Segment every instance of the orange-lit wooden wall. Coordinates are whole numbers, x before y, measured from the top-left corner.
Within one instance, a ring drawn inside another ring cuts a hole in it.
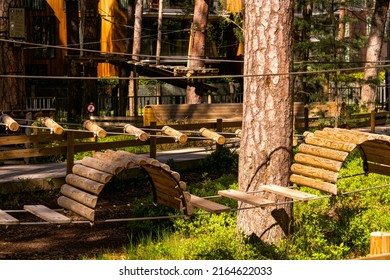
[[[67,45],[66,38],[66,15],[64,9],[64,1],[54,0],[47,0],[46,10],[43,11],[26,9],[25,14],[25,22],[27,38],[27,42],[31,42],[34,40],[30,37],[32,33],[33,24],[32,24],[34,16],[54,16],[56,19],[56,35],[55,43],[56,45],[65,46]],[[56,49],[55,54],[55,58],[51,59],[35,59],[32,54],[32,51],[30,51],[31,45],[24,50],[25,58],[25,64],[33,65],[37,65],[46,64],[48,68],[48,75],[64,75],[66,67],[65,62],[65,58],[68,52],[64,49]]]
[[[125,50],[126,40],[127,27],[125,26],[127,21],[126,16],[126,11],[120,9],[119,5],[117,0],[100,0],[99,3],[99,11],[102,19],[101,34],[101,49],[102,53],[107,52],[120,53],[124,53]],[[108,63],[99,63],[98,68],[98,76],[118,76],[118,72],[116,66]]]

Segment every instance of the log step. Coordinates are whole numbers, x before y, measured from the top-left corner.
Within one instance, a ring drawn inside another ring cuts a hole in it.
[[[257,206],[263,207],[276,204],[275,203],[275,201],[270,200],[256,196],[255,195],[242,192],[229,189],[231,190],[224,190],[218,191],[218,194],[222,196],[238,200],[252,205]]]
[[[58,224],[67,224],[71,222],[71,219],[43,205],[25,205],[24,208],[27,211],[37,216],[42,219],[51,223]]]
[[[317,198],[317,196],[312,194],[307,193],[292,189],[280,186],[274,185],[262,185],[258,187],[265,191],[279,195],[280,195],[291,198],[295,200],[300,200],[305,201]]]
[[[2,210],[0,210],[0,225],[15,225],[20,223],[19,220],[10,215],[4,211]]]
[[[191,198],[190,203],[195,207],[202,209],[211,213],[216,213],[227,212],[231,210],[231,208],[227,206],[202,198],[199,197],[194,195],[191,195]]]

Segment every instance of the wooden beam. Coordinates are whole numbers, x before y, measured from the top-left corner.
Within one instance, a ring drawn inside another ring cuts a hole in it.
[[[149,138],[148,134],[143,131],[140,129],[131,125],[132,124],[128,124],[124,126],[124,129],[126,133],[136,136],[139,140],[143,141],[147,141]]]
[[[227,212],[231,210],[231,208],[227,206],[208,200],[191,194],[191,198],[190,202],[193,206],[204,210],[211,213],[216,213],[216,214],[224,212]]]
[[[368,172],[380,174],[390,176],[390,166],[383,165],[379,164],[368,163]]]
[[[97,137],[101,138],[105,138],[107,136],[107,132],[102,128],[94,122],[90,121],[91,120],[86,120],[83,125],[87,130],[93,132]]]
[[[341,169],[342,165],[342,162],[324,158],[307,154],[301,153],[297,153],[294,157],[295,161],[302,164],[310,165],[316,167],[323,168],[328,170],[337,172]]]
[[[29,212],[50,223],[59,224],[67,224],[71,222],[71,218],[65,216],[43,205],[24,205],[24,209]]]
[[[311,145],[303,143],[301,144],[300,144],[298,148],[299,152],[312,155],[330,159],[343,162],[347,157],[350,153],[342,151]]]
[[[68,210],[70,210],[83,217],[89,220],[90,221],[94,221],[95,215],[95,210],[88,207],[65,196],[60,196],[57,200],[58,205]]]
[[[250,194],[234,190],[228,189],[230,190],[222,190],[218,191],[218,194],[222,196],[234,199],[251,205],[263,207],[276,204],[275,203],[275,201],[270,200],[253,195],[255,194]]]
[[[183,133],[172,128],[168,126],[164,126],[162,129],[163,133],[167,135],[175,137],[175,140],[176,138],[178,142],[183,143],[187,142],[188,136],[184,134]]]
[[[99,195],[102,190],[103,190],[104,186],[104,184],[73,174],[68,174],[65,178],[65,182],[70,185],[74,186],[91,193],[97,195]]]
[[[338,173],[336,172],[331,171],[314,167],[304,165],[295,163],[296,164],[292,164],[291,169],[292,173],[307,176],[313,178],[317,178],[325,180],[325,181],[334,183],[337,182],[338,177]]]
[[[315,137],[313,133],[310,133],[306,135],[305,139],[305,143],[318,146],[347,152],[350,152],[356,148],[356,144],[352,143],[348,143],[340,141],[334,140],[324,139],[326,138]]]
[[[122,171],[124,168],[114,163],[109,163],[105,161],[96,158],[88,157],[84,157],[81,162],[81,164],[85,165],[96,169],[102,171],[115,175]]]
[[[109,182],[113,176],[112,174],[86,166],[85,166],[81,164],[75,164],[72,169],[72,173],[92,180],[95,181],[105,184]]]
[[[312,194],[307,193],[292,189],[285,187],[274,185],[262,185],[258,187],[262,190],[270,192],[275,194],[280,195],[291,198],[295,200],[298,200],[305,201],[317,198],[317,196]]]
[[[201,128],[199,131],[202,136],[207,138],[212,139],[218,143],[219,145],[223,145],[226,141],[225,137],[221,135],[216,132],[214,132],[206,128]]]
[[[330,193],[334,195],[337,195],[337,185],[315,179],[295,174],[290,175],[290,182],[293,183],[297,184],[299,186],[305,186]]]
[[[0,117],[0,121],[4,123],[8,129],[12,131],[16,131],[19,130],[19,125],[13,118],[6,114],[2,114]]]
[[[60,189],[61,194],[65,196],[83,204],[84,205],[93,209],[95,208],[98,200],[98,196],[90,194],[72,186],[67,184],[63,184],[65,185],[62,185],[61,190]]]
[[[20,223],[19,220],[10,215],[4,211],[2,210],[0,210],[0,225],[16,225]]]

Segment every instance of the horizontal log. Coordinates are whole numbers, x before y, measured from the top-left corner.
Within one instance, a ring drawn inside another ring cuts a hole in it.
[[[169,136],[172,136],[176,138],[178,142],[183,143],[187,142],[188,136],[184,134],[183,133],[176,130],[168,126],[164,126],[162,129],[163,133]]]
[[[123,158],[117,157],[113,157],[115,156],[105,153],[99,152],[95,152],[94,154],[94,158],[96,158],[106,162],[107,163],[114,164],[118,166],[120,166],[126,169],[127,169],[138,166],[134,162],[122,157]]]
[[[341,169],[342,165],[342,162],[329,159],[311,155],[302,153],[298,153],[294,155],[294,160],[299,163],[309,165],[316,167],[322,168],[333,171],[337,172]]]
[[[349,152],[350,152],[356,148],[356,144],[352,143],[348,143],[340,141],[334,140],[324,139],[326,138],[315,137],[313,133],[310,133],[306,135],[305,139],[305,143],[309,144],[323,147],[338,150]]]
[[[274,185],[261,185],[260,187],[259,185],[259,189],[272,193],[283,196],[291,198],[295,200],[298,200],[305,201],[317,198],[317,196],[315,195],[299,191],[285,187]]]
[[[109,182],[113,176],[112,174],[86,166],[85,166],[81,164],[75,164],[72,169],[72,173],[92,180],[95,181],[105,184]]]
[[[115,158],[124,158],[135,163],[135,164],[140,165],[149,164],[155,166],[161,166],[161,163],[157,160],[153,158],[145,157],[147,156],[140,155],[119,150],[117,151],[116,151],[109,150],[104,152],[107,153],[111,156]]]
[[[90,121],[91,120],[86,120],[83,125],[87,130],[93,132],[97,137],[101,138],[105,138],[107,136],[107,132],[102,128],[94,122]]]
[[[71,222],[71,218],[65,216],[43,205],[24,205],[24,209],[29,212],[36,216],[50,223],[59,224],[68,224]]]
[[[201,128],[199,131],[202,136],[207,138],[212,139],[218,143],[219,145],[223,145],[226,141],[225,137],[221,135],[216,132],[214,132],[206,128]]]
[[[59,206],[71,211],[87,219],[88,220],[93,222],[95,218],[95,210],[88,207],[65,196],[61,196],[57,199],[57,203]]]
[[[313,133],[317,137],[346,142],[350,143],[359,144],[363,143],[363,142],[374,138],[368,134],[360,133],[354,131],[350,131],[342,129],[326,129],[322,130],[318,130]]]
[[[132,124],[128,124],[124,126],[124,131],[129,134],[134,135],[140,140],[143,141],[147,141],[149,137],[147,133],[138,128],[131,125]]]
[[[1,210],[0,211],[0,225],[16,225],[20,223],[20,221],[7,213],[5,211]]]
[[[46,118],[40,118],[39,121],[41,121],[43,125],[45,125],[47,127],[56,134],[59,135],[63,134],[64,130],[61,125],[60,125],[52,119],[48,117],[44,117]]]
[[[270,200],[254,195],[230,189],[228,190],[222,190],[218,191],[218,194],[222,196],[234,199],[252,205],[262,207],[273,205],[277,202]]]
[[[310,145],[309,144],[301,143],[298,148],[299,152],[312,155],[330,159],[343,162],[347,157],[349,154],[348,152],[340,151],[322,147]]]
[[[70,185],[74,186],[91,193],[94,194],[99,195],[102,190],[103,190],[104,186],[104,184],[85,178],[74,174],[68,174],[65,178],[65,182]]]
[[[62,185],[61,190],[60,189],[61,194],[86,206],[93,209],[95,208],[98,200],[98,196],[90,194],[72,186],[67,184],[63,184],[65,185]]]
[[[0,117],[0,121],[5,124],[8,129],[12,131],[18,131],[20,126],[19,125],[13,118],[6,114],[2,114]]]
[[[389,176],[390,174],[390,166],[383,165],[379,164],[376,164],[368,163],[368,172],[373,173],[382,174],[380,175],[385,175]]]
[[[114,163],[108,163],[102,160],[95,158],[89,157],[85,157],[81,160],[81,164],[85,166],[91,167],[95,169],[109,173],[115,175],[122,171],[124,168],[121,166]]]
[[[190,204],[197,208],[199,208],[211,213],[216,213],[216,214],[224,212],[227,212],[231,210],[231,208],[227,206],[208,200],[194,195],[191,195],[191,199]]]
[[[304,186],[312,188],[329,193],[333,195],[337,195],[337,186],[333,184],[326,182],[303,176],[294,174],[293,173],[290,177],[290,182],[298,185],[299,186]]]
[[[294,163],[291,167],[291,171],[295,174],[307,176],[313,178],[317,178],[325,180],[325,181],[334,183],[337,182],[338,176],[338,172],[335,172],[327,170],[317,168]]]

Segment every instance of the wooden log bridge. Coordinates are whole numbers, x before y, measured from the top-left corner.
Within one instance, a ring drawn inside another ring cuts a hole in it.
[[[103,152],[95,152],[93,157],[85,157],[78,163],[74,165],[70,173],[65,178],[66,183],[61,187],[61,194],[57,201],[58,205],[82,217],[86,221],[97,222],[96,213],[99,203],[99,195],[114,176],[129,168],[139,168],[145,171],[149,178],[152,186],[153,201],[155,205],[165,205],[175,209],[187,216],[193,215],[195,207],[211,213],[231,211],[230,207],[189,193],[185,182],[181,180],[180,174],[170,169],[168,165],[160,162],[155,159],[121,151],[107,150]],[[290,179],[291,185],[303,186],[311,188],[329,195],[338,195],[337,185],[338,175],[343,163],[351,152],[356,149],[360,150],[363,161],[363,166],[365,173],[375,173],[390,175],[390,136],[333,128],[327,128],[313,132],[307,132],[303,143],[299,146],[292,165]],[[273,185],[261,185],[258,193],[246,193],[235,190],[222,190],[218,192],[219,196],[236,200],[257,207],[270,207],[276,204],[276,201],[265,199],[258,195],[259,192],[267,192],[290,198],[295,201],[306,201],[318,199],[318,195],[291,188]],[[72,223],[72,219],[42,205],[26,205],[23,209],[49,223],[62,224]],[[0,225],[16,225],[22,223],[6,210],[0,210]],[[170,130],[170,134],[178,133]]]

